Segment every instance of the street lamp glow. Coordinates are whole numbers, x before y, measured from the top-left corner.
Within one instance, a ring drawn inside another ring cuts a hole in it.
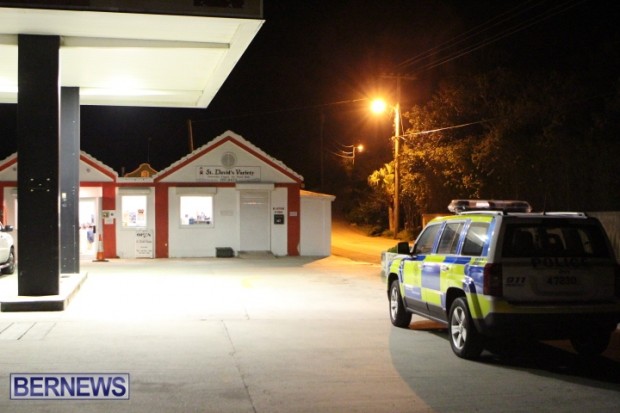
[[[371,102],[371,110],[375,113],[384,113],[387,109],[387,104],[384,100],[380,99],[376,99]]]
[[[389,109],[394,111],[394,135],[392,136],[394,143],[394,183],[393,206],[392,228],[394,232],[394,238],[398,239],[399,219],[400,212],[399,201],[400,180],[399,163],[399,146],[401,133],[400,116],[400,104],[398,101],[397,104]],[[387,103],[381,99],[376,99],[371,102],[371,110],[376,114],[385,112],[388,108]]]
[[[355,148],[358,152],[362,152],[364,150],[364,146],[361,144],[360,144]]]

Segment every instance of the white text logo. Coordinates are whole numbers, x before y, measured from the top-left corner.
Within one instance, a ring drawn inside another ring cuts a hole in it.
[[[16,373],[10,375],[10,389],[11,399],[18,400],[31,400],[36,399],[47,400],[51,399],[66,400],[129,400],[129,374],[97,374],[87,373],[83,374],[63,373],[58,374],[46,373],[35,374],[28,373],[20,374]]]

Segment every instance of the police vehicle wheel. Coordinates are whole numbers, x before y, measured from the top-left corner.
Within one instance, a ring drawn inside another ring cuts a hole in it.
[[[571,338],[570,340],[573,347],[580,355],[588,357],[597,356],[604,352],[608,347],[611,336],[611,332],[607,330],[593,330]]]
[[[389,301],[390,309],[390,319],[393,325],[397,327],[405,328],[409,326],[411,322],[412,314],[406,311],[405,306],[404,308],[402,297],[400,291],[399,284],[398,280],[393,280],[390,286],[390,297]]]
[[[484,347],[484,339],[476,329],[471,318],[465,298],[461,297],[454,300],[451,306],[449,314],[449,330],[451,347],[454,353],[459,357],[469,359],[475,359],[480,355]]]
[[[10,264],[4,268],[2,268],[1,273],[4,274],[13,274],[15,270],[15,259],[14,252],[15,251],[11,250],[7,261],[6,264]]]

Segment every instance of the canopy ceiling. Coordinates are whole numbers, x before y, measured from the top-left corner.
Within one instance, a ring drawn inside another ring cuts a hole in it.
[[[18,34],[61,35],[60,64],[60,85],[64,87],[79,87],[81,105],[141,106],[202,108],[207,107],[265,21],[256,19],[85,11],[8,8],[0,8],[0,103],[16,103],[18,78]]]

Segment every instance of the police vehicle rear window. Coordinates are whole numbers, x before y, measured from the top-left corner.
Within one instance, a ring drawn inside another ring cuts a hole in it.
[[[481,256],[483,252],[484,247],[487,241],[488,237],[487,232],[488,234],[489,223],[485,222],[475,222],[471,224],[465,238],[462,250],[462,255],[473,256]]]
[[[507,224],[502,251],[502,257],[584,257],[609,258],[610,254],[601,228],[595,225],[582,225],[566,221],[545,220],[535,223]]]
[[[462,228],[464,224],[463,222],[454,222],[446,224],[446,225],[441,236],[437,250],[437,254],[456,254],[457,249],[460,236]]]

